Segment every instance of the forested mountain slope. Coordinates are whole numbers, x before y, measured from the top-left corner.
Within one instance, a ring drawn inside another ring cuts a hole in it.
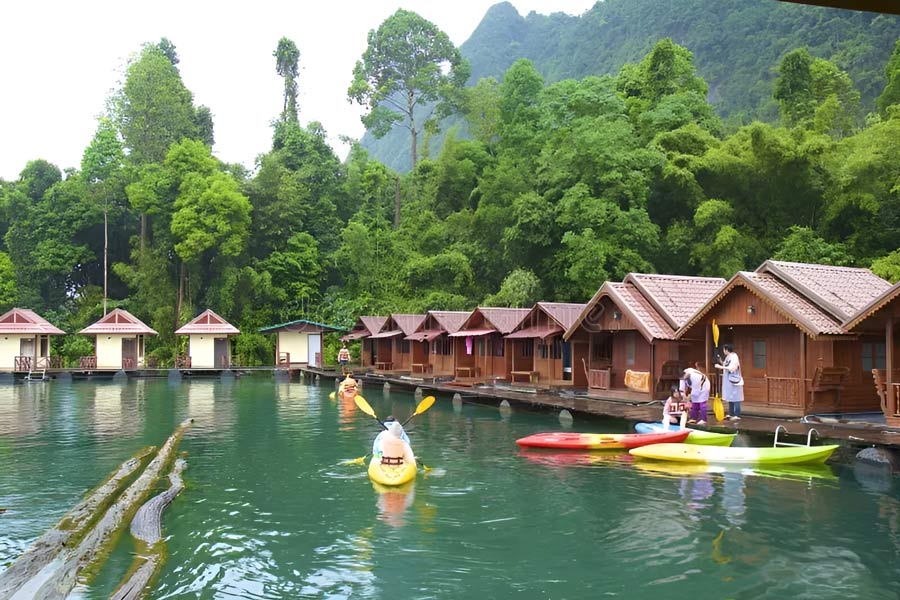
[[[697,71],[709,84],[709,101],[731,128],[757,120],[776,123],[780,113],[772,97],[773,70],[785,53],[804,45],[814,57],[826,58],[848,73],[861,96],[859,120],[874,107],[874,100],[884,87],[883,68],[900,33],[900,16],[808,6],[770,0],[604,0],[578,18],[560,13],[547,16],[534,13],[522,17],[508,1],[493,6],[460,50],[472,66],[471,85],[484,76],[499,78],[517,58],[528,58],[548,83],[591,75],[616,74],[625,63],[637,63],[660,39],[667,37],[693,52]],[[402,172],[409,170],[408,137],[397,128],[379,141],[367,133],[361,143],[377,159]],[[443,138],[432,139],[432,156]]]

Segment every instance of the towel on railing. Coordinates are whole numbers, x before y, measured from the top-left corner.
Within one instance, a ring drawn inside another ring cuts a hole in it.
[[[636,391],[649,392],[650,388],[650,373],[630,370],[626,370],[625,375],[625,386]]]

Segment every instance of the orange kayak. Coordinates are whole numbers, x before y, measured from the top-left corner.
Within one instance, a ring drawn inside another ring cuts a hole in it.
[[[617,433],[613,434],[593,433],[558,432],[538,433],[516,440],[517,445],[525,447],[589,450],[604,449],[629,449],[659,443],[675,443],[684,441],[691,432],[687,430],[677,430],[657,433]]]

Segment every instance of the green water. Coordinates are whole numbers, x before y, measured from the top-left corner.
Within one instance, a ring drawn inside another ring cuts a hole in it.
[[[0,508],[0,566],[12,560],[123,460],[145,445],[162,443],[180,421],[191,416],[196,422],[180,446],[188,454],[187,487],[163,515],[168,556],[151,598],[655,598],[859,598],[900,598],[900,482],[850,465],[769,475],[739,471],[723,473],[669,473],[645,470],[625,453],[563,454],[518,451],[515,438],[561,427],[555,416],[454,403],[446,396],[408,426],[416,453],[431,470],[418,478],[411,490],[381,495],[368,481],[363,466],[341,463],[367,453],[378,425],[360,411],[327,398],[334,386],[275,382],[268,376],[251,376],[231,381],[134,381],[119,383],[59,382],[0,386]],[[131,563],[132,542],[124,535],[96,579],[76,591],[81,598],[107,598]],[[362,391],[379,415],[409,416],[417,403],[412,393],[371,386]],[[582,431],[626,431],[631,425],[622,421],[576,420],[572,428]]]

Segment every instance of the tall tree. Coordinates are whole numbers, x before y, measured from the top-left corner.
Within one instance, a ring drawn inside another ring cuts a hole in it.
[[[783,58],[778,67],[778,75],[775,82],[773,97],[778,101],[781,108],[782,119],[787,126],[792,127],[812,118],[815,108],[812,71],[811,70],[813,59],[806,48],[800,48],[787,53]]]
[[[891,106],[900,103],[900,38],[896,43],[893,51],[884,71],[886,82],[883,92],[879,96],[876,101],[877,106],[882,116],[887,116],[887,109]]]
[[[380,25],[378,29],[369,31],[367,48],[354,68],[354,79],[348,91],[348,97],[369,110],[361,119],[376,137],[382,137],[397,123],[408,129],[410,136],[410,156],[413,169],[417,160],[417,139],[427,118],[417,124],[416,109],[437,101],[438,114],[443,114],[452,99],[465,83],[469,74],[468,65],[447,35],[432,23],[413,12],[400,9]]]
[[[283,108],[281,116],[282,120],[298,123],[298,106],[297,102],[298,92],[297,78],[299,74],[299,69],[298,65],[300,53],[295,43],[287,37],[283,37],[279,40],[276,50],[272,53],[276,60],[276,71],[284,80],[284,97]]]

